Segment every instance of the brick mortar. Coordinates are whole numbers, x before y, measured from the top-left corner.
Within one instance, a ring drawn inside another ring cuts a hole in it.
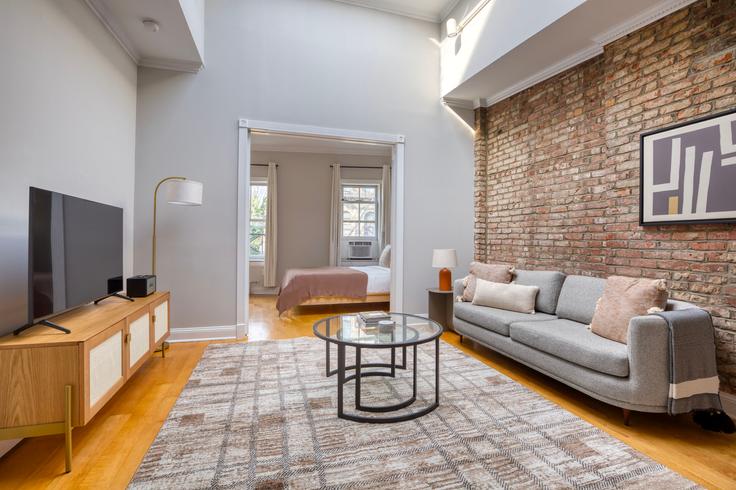
[[[606,277],[612,274],[664,278],[670,286],[672,297],[700,304],[713,314],[717,337],[719,370],[724,391],[736,392],[736,225],[677,225],[642,227],[638,225],[639,179],[639,135],[643,132],[736,107],[736,0],[714,0],[709,8],[704,0],[695,3],[604,47],[604,53],[488,108],[476,110],[475,165],[475,256],[477,260],[505,262],[532,269],[557,269],[569,273]]]

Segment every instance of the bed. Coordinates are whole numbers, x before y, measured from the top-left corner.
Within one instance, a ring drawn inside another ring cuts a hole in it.
[[[390,269],[382,266],[359,266],[354,267],[327,267],[300,269],[288,269],[284,276],[277,301],[277,308],[280,314],[297,306],[368,303],[388,302],[390,298]]]

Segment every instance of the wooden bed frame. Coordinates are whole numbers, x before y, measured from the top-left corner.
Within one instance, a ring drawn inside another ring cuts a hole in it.
[[[368,294],[364,299],[339,296],[320,296],[311,298],[299,304],[299,306],[331,305],[342,304],[380,303],[390,302],[390,293],[381,293],[379,294]]]

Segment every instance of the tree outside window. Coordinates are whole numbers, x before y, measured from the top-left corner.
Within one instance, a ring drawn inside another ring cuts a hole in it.
[[[342,186],[342,236],[348,238],[377,238],[377,217],[378,185],[359,185],[347,184]]]
[[[250,258],[257,260],[263,260],[265,256],[266,230],[267,199],[268,189],[266,183],[252,183],[250,187],[251,192],[250,203],[250,234],[249,238]]]

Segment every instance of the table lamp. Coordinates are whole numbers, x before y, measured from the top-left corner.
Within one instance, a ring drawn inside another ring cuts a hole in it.
[[[452,277],[450,269],[457,266],[457,257],[455,249],[434,249],[432,264],[433,268],[439,268],[439,289],[442,291],[452,291]]]

